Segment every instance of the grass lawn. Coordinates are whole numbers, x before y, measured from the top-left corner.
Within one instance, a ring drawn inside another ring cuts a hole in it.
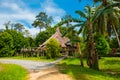
[[[20,66],[13,64],[1,64],[0,62],[0,80],[27,80],[27,77],[26,77],[28,73],[26,69],[25,69]]]
[[[57,59],[46,59],[46,57],[27,57],[19,56],[15,56],[13,57],[1,57],[0,59],[14,59],[27,60],[40,61],[47,62],[51,62]]]
[[[113,57],[115,58],[110,57],[106,58],[108,57],[104,57],[100,59],[99,62],[100,71],[93,70],[88,68],[86,64],[85,64],[85,67],[82,67],[78,64],[80,63],[79,59],[71,58],[63,60],[58,64],[58,68],[59,68],[61,72],[69,75],[74,79],[72,80],[120,80],[120,56],[119,58],[117,57]],[[86,63],[86,60],[84,60],[84,64],[85,62]]]

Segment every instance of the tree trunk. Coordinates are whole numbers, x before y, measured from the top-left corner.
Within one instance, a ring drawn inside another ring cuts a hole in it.
[[[80,55],[80,64],[83,68],[84,67],[83,58],[80,46],[79,42],[78,45],[78,51]]]
[[[119,37],[115,28],[115,26],[112,26],[116,36],[118,42],[119,48],[120,46],[120,41]]]
[[[88,24],[90,24],[89,27],[89,36],[87,37],[89,37],[88,41],[89,39],[88,48],[88,55],[87,59],[89,59],[87,61],[88,65],[90,68],[98,70],[99,69],[98,64],[98,55],[96,51],[94,50],[96,50],[95,47],[94,39],[93,28],[91,23]]]

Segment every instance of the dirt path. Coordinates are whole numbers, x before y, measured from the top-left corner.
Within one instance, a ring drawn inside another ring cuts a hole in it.
[[[25,60],[11,59],[0,59],[0,63],[13,64],[17,64],[25,68],[29,71],[31,72],[32,71],[36,71],[41,70],[47,68],[48,68],[55,65],[56,63],[65,58],[66,57],[62,57],[52,62],[45,62],[39,61]]]
[[[44,69],[37,72],[31,72],[29,75],[29,80],[71,80],[73,79],[69,76],[65,74],[60,73],[58,69],[56,67],[52,67],[50,68]]]
[[[59,71],[55,66],[56,63],[65,58],[66,57],[63,57],[59,59],[52,62],[42,62],[38,61],[24,60],[10,59],[0,59],[1,64],[2,63],[13,64],[17,64],[22,66],[28,70],[29,72],[30,70],[30,74],[28,76],[29,79],[27,80],[72,80],[71,77],[68,76],[68,75],[60,73]]]

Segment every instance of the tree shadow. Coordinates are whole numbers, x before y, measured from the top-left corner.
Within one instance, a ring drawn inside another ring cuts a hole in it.
[[[104,64],[114,65],[112,64],[120,64],[120,60],[114,59],[112,60],[106,60],[105,59]]]
[[[120,73],[113,74],[107,73],[103,71],[98,71],[91,69],[90,69],[86,67],[81,67],[80,65],[76,65],[63,63],[64,64],[58,64],[59,69],[61,72],[62,73],[68,74],[72,76],[74,78],[76,79],[74,80],[89,80],[96,79],[100,80],[99,77],[103,79],[105,78],[107,79],[107,80],[111,78],[111,79],[116,80],[120,80],[120,75],[119,77]],[[105,77],[109,77],[107,78]]]

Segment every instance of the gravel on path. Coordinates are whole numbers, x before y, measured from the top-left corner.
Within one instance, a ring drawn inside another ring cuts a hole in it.
[[[48,67],[54,66],[56,63],[65,58],[66,57],[62,57],[62,58],[56,60],[52,62],[45,62],[39,61],[25,60],[11,59],[0,59],[0,63],[12,64],[16,64],[20,65],[30,71],[35,71],[47,68]]]

